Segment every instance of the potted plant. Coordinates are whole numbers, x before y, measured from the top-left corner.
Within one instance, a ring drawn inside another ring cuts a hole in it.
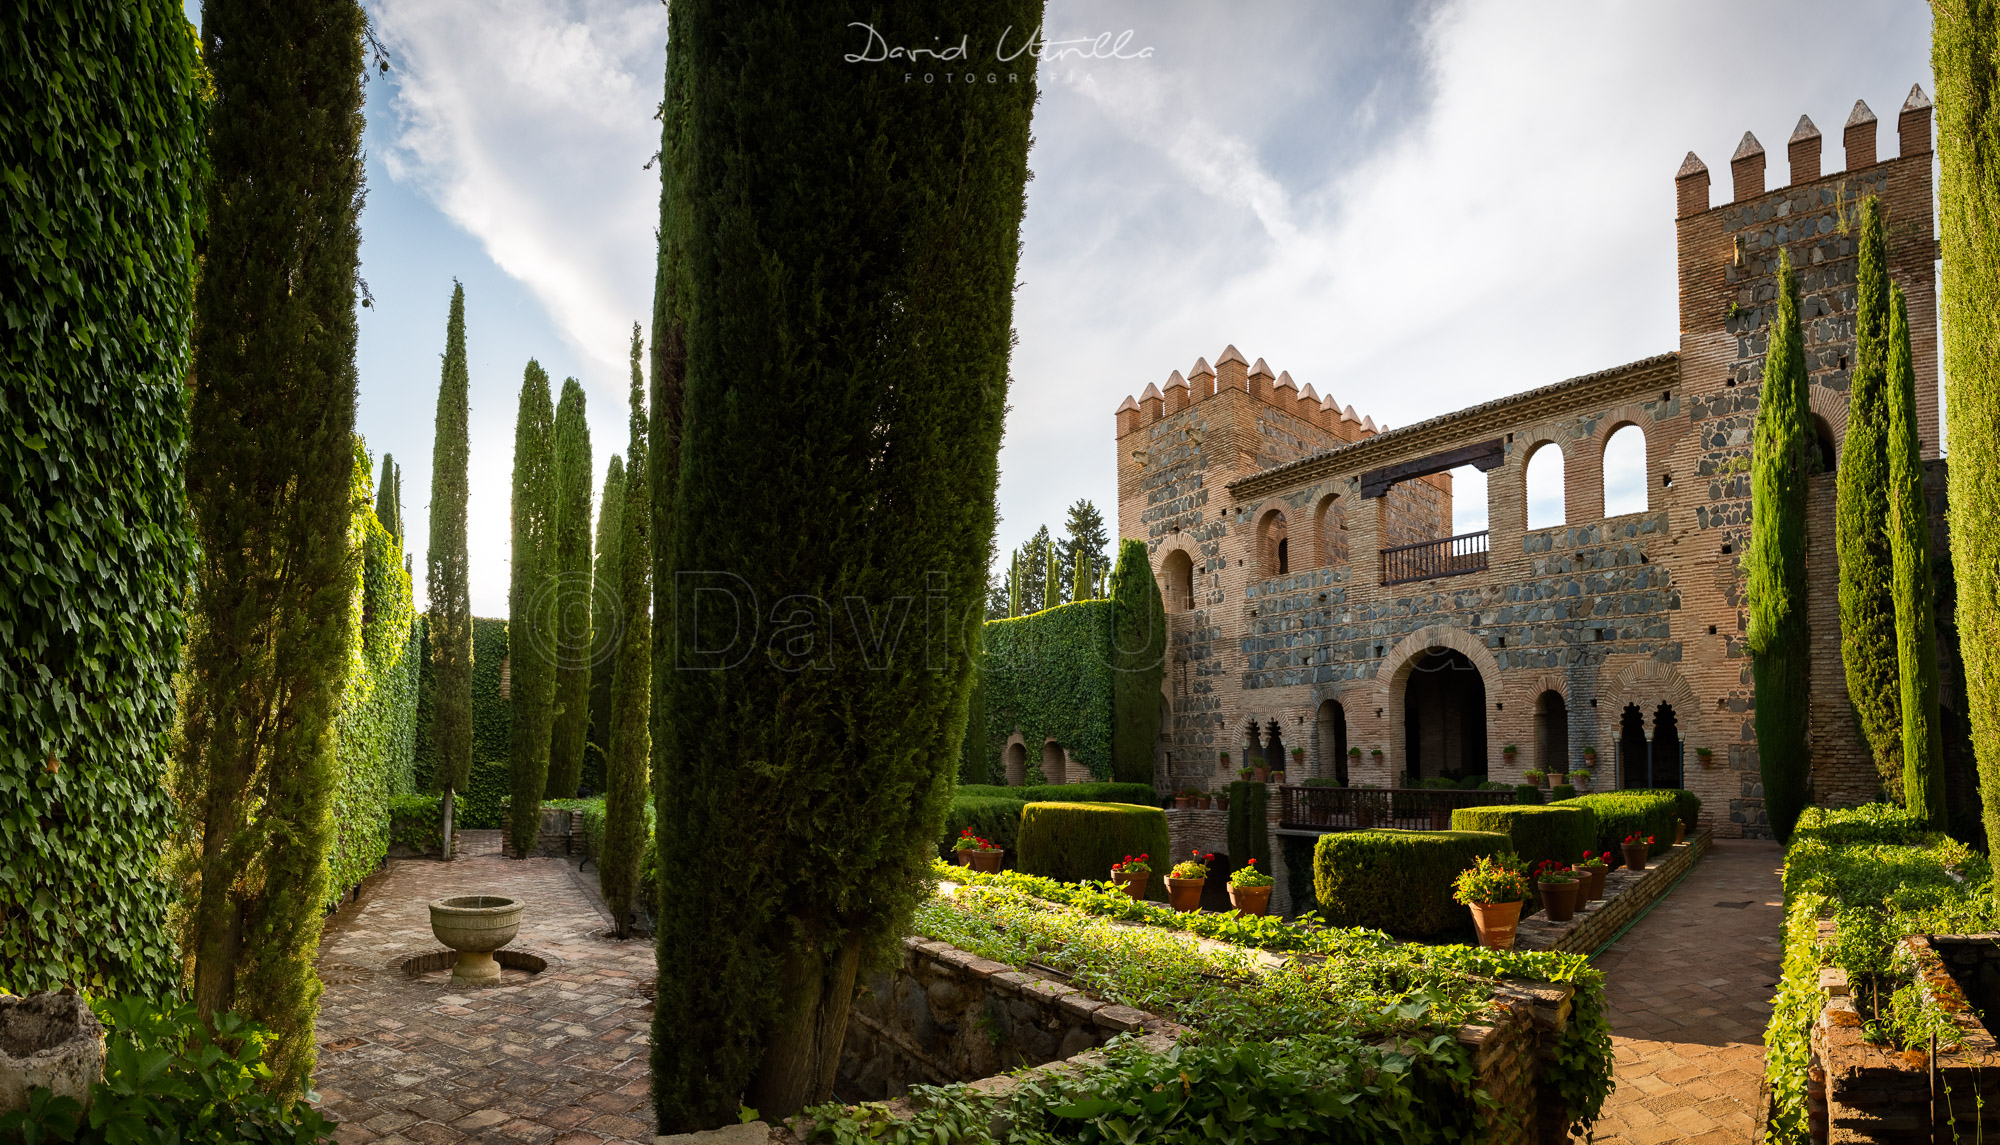
[[[1654,835],[1635,833],[1623,839],[1622,848],[1625,866],[1636,871],[1642,871],[1646,869],[1650,849],[1655,841]]]
[[[1110,881],[1119,886],[1135,900],[1144,900],[1150,875],[1149,855],[1143,854],[1135,858],[1128,854],[1123,860],[1112,865]]]
[[[977,835],[969,828],[965,828],[954,842],[953,847],[958,864],[983,873],[994,873],[999,871],[1004,850],[993,843]]]
[[[1575,767],[1568,774],[1569,782],[1580,790],[1588,789],[1593,774],[1588,768]]]
[[[1302,770],[1304,766],[1304,762],[1305,750],[1301,747],[1295,747],[1291,749],[1292,769],[1297,770]]]
[[[1573,918],[1580,887],[1576,874],[1566,866],[1553,860],[1545,860],[1536,867],[1536,884],[1546,918],[1552,922],[1567,922]]]
[[[1175,865],[1167,879],[1170,906],[1177,911],[1198,911],[1209,868],[1215,857],[1212,853],[1204,854],[1198,850],[1192,850],[1190,858]]]
[[[1523,783],[1530,785],[1540,787],[1546,786],[1547,778],[1547,773],[1537,769],[1530,769],[1523,772]]]
[[[1675,820],[1675,828],[1674,845],[1678,845],[1685,841],[1686,822],[1677,816]]]
[[[1212,795],[1214,808],[1218,810],[1226,810],[1228,806],[1228,796],[1226,792],[1218,791]]]
[[[1253,768],[1245,767],[1238,770],[1238,776],[1241,781],[1247,781],[1251,780],[1253,773]]]
[[[1523,901],[1527,893],[1526,881],[1509,857],[1479,856],[1473,866],[1463,870],[1454,882],[1454,899],[1471,910],[1481,946],[1498,949],[1512,949]]]
[[[1551,788],[1568,784],[1569,780],[1567,771],[1557,771],[1551,770],[1548,775],[1548,778]]]
[[[1220,768],[1225,772],[1229,770],[1231,761],[1231,754],[1227,751],[1219,751]]]
[[[1515,763],[1518,755],[1518,745],[1508,744],[1502,748],[1503,760],[1510,767]]]
[[[1371,750],[1371,757],[1374,763],[1379,765],[1384,761],[1385,753],[1382,748],[1378,747]]]
[[[1704,747],[1695,749],[1700,767],[1706,769],[1711,769],[1715,766],[1713,749]]]
[[[1270,772],[1269,782],[1276,784],[1284,784],[1286,772],[1281,770]]]
[[[1270,770],[1260,757],[1251,764],[1252,779],[1257,782],[1267,782]]]
[[[1579,904],[1603,898],[1606,877],[1612,857],[1609,852],[1598,854],[1586,850],[1581,860],[1571,868],[1580,876],[1583,885],[1579,895]]]
[[[1232,904],[1241,916],[1266,915],[1275,880],[1269,875],[1257,869],[1255,857],[1246,860],[1246,865],[1232,872],[1229,881],[1229,895]]]
[[[1584,765],[1589,768],[1594,768],[1597,755],[1597,749],[1593,746],[1585,746],[1582,750],[1582,755],[1584,759]]]
[[[1195,798],[1194,807],[1197,809],[1209,809],[1212,797],[1210,793],[1197,789],[1195,793]]]
[[[1358,765],[1362,755],[1361,749],[1357,746],[1351,746],[1347,752],[1351,765]]]

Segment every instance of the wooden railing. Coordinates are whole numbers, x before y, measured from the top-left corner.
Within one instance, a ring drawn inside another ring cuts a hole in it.
[[[1451,827],[1451,812],[1459,808],[1515,803],[1514,790],[1408,789],[1309,787],[1280,786],[1280,827],[1336,831],[1376,828],[1395,828],[1419,830],[1443,830]]]
[[[1381,550],[1383,584],[1388,585],[1484,571],[1488,566],[1489,532],[1481,531]]]

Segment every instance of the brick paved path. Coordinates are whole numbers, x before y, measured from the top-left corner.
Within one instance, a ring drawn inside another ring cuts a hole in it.
[[[1606,976],[1614,1043],[1616,1087],[1596,1128],[1595,1142],[1622,1145],[1749,1143],[1760,1119],[1758,1107],[1763,1066],[1762,1036],[1779,972],[1781,923],[1780,848],[1770,841],[1718,840],[1683,882],[1596,961]]]
[[[457,863],[397,859],[333,922],[322,944],[319,966],[326,984],[318,1026],[320,1055],[314,1083],[330,1116],[341,1120],[340,1142],[431,1145],[462,1140],[542,1143],[651,1142],[647,1063],[651,1002],[642,992],[655,975],[649,941],[616,942],[598,936],[609,924],[566,861],[556,859],[509,860],[498,855],[498,832],[465,832]],[[402,958],[440,948],[429,929],[428,902],[438,897],[497,892],[526,903],[520,933],[510,946],[548,957],[550,968],[535,976],[508,970],[500,987],[453,992],[446,969],[411,978],[392,966]]]

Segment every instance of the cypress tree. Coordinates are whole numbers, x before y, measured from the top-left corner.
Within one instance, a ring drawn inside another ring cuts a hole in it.
[[[391,537],[395,538],[400,546],[403,538],[400,485],[400,469],[395,465],[392,455],[386,452],[383,456],[382,472],[377,491],[375,510],[377,518]]]
[[[903,83],[902,70],[845,64],[852,31],[809,10],[689,0],[672,5],[663,118],[661,250],[656,302],[652,477],[657,625],[653,741],[661,880],[703,892],[663,894],[653,1079],[660,1133],[728,1124],[745,1103],[776,1119],[829,1095],[858,969],[895,944],[918,900],[950,797],[969,702],[971,629],[985,596],[1035,74],[1027,56],[1007,65],[1022,81],[938,91]],[[761,639],[745,650],[728,646],[728,593],[751,618],[785,600],[824,619],[787,636],[838,638],[822,670],[788,671],[772,662]],[[1038,0],[980,0],[954,9],[952,26],[986,43],[1040,23]],[[882,26],[934,25],[936,7],[893,1],[875,10]]]
[[[513,473],[511,521],[511,575],[509,601],[510,725],[509,783],[512,851],[518,859],[532,856],[538,834],[539,812],[549,765],[557,671],[555,632],[555,528],[556,474],[553,444],[554,422],[548,376],[533,358],[526,367],[518,405]]]
[[[1862,202],[1856,287],[1856,352],[1851,378],[1846,436],[1837,478],[1836,534],[1839,557],[1842,658],[1849,695],[1864,744],[1870,747],[1886,792],[1899,794],[1902,776],[1897,647],[1888,520],[1887,406],[1886,399],[1890,299],[1885,235],[1879,200],[1872,196]]]
[[[554,725],[547,784],[548,798],[574,798],[583,766],[589,723],[592,612],[591,567],[592,460],[584,391],[575,377],[564,382],[555,417],[554,458],[556,487],[554,549],[556,588],[554,631],[557,676]]]
[[[1161,595],[1142,540],[1127,539],[1120,542],[1118,560],[1111,575],[1111,598],[1114,602],[1114,650],[1112,767],[1115,782],[1148,783],[1153,781],[1154,755],[1159,730],[1159,709],[1166,651],[1166,619]]]
[[[349,531],[354,504],[355,296],[363,170],[360,153],[363,13],[355,0],[304,0],[283,9],[242,0],[206,0],[202,21],[203,55],[213,78],[207,248],[196,303],[187,493],[203,556],[192,591],[197,636],[186,674],[184,772],[201,791],[190,813],[200,839],[199,884],[190,921],[194,999],[204,1016],[233,1008],[272,1029],[267,1089],[294,1094],[310,1075],[318,984],[314,974],[327,878],[335,719],[349,660],[352,588],[360,560]]]
[[[616,599],[620,608],[612,626],[617,635],[616,659],[605,674],[613,676],[612,725],[607,765],[605,836],[600,864],[600,886],[620,938],[627,937],[640,880],[640,864],[645,842],[651,676],[651,630],[649,614],[651,583],[650,506],[646,482],[648,429],[641,358],[641,330],[635,322],[631,346],[631,368],[628,491],[620,508]]]
[[[427,561],[428,608],[426,630],[433,678],[431,728],[435,771],[433,782],[445,795],[444,826],[445,855],[450,856],[455,792],[466,789],[470,775],[472,750],[471,693],[473,651],[467,534],[469,379],[465,341],[464,290],[455,282],[449,309],[446,344],[435,418]]]
[[[1806,801],[1811,766],[1808,740],[1810,639],[1806,576],[1807,378],[1799,316],[1799,290],[1787,250],[1781,250],[1776,312],[1769,325],[1769,342],[1755,424],[1752,463],[1752,533],[1746,564],[1750,618],[1747,643],[1752,655],[1756,727],[1767,820],[1780,843],[1787,840]]]
[[[1979,772],[1987,839],[2000,839],[2000,578],[1992,572],[2000,567],[2000,7],[1992,0],[1934,0],[1933,71],[1937,85],[1943,351],[1948,425],[1952,565],[1958,572],[1956,618],[1965,671],[1968,716]]]
[[[590,757],[586,763],[586,775],[595,770],[594,782],[586,782],[593,792],[603,792],[604,755],[609,745],[611,692],[614,660],[619,643],[617,627],[621,608],[617,592],[621,571],[617,550],[623,526],[622,516],[626,476],[623,457],[615,452],[609,459],[599,505],[592,587],[592,648]]]
[[[202,180],[205,74],[179,0],[82,5],[66,0],[18,0],[0,7],[0,284],[0,585],[0,925],[0,991],[21,994],[72,988],[106,996],[171,994],[180,975],[179,956],[167,931],[171,891],[158,866],[177,816],[166,786],[185,627],[183,609],[192,553],[184,495],[190,308]]]
[[[1044,583],[1045,591],[1044,608],[1054,607],[1062,603],[1061,594],[1062,576],[1058,551],[1052,542],[1045,542],[1043,554],[1045,567]]]
[[[1906,303],[1900,287],[1894,287],[1887,368],[1888,441],[1895,613],[1901,695],[1903,789],[1906,806],[1926,816],[1935,829],[1946,827],[1942,724],[1939,717],[1939,669],[1929,548],[1930,522],[1922,487],[1923,471]]]

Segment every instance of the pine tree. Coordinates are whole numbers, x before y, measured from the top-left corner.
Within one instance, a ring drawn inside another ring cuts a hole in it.
[[[1065,534],[1061,544],[1062,563],[1071,581],[1088,585],[1090,581],[1078,575],[1079,564],[1088,569],[1100,569],[1109,565],[1107,550],[1110,538],[1101,513],[1090,499],[1080,499],[1069,507],[1064,527]],[[1071,599],[1088,599],[1091,594],[1086,591],[1077,594]]]
[[[651,637],[649,610],[651,586],[650,506],[646,481],[648,425],[641,358],[643,342],[636,322],[632,334],[628,488],[620,513],[615,597],[620,607],[613,623],[618,639],[615,662],[607,666],[613,678],[612,727],[608,752],[604,843],[600,864],[600,886],[620,938],[628,937],[635,902],[640,889],[640,864],[646,840],[646,807],[650,747]]]
[[[546,794],[548,798],[574,798],[583,768],[589,725],[592,626],[591,565],[592,459],[584,390],[574,377],[564,383],[555,418],[554,458],[556,487],[554,548],[556,594],[554,632],[557,677],[554,724]]]
[[[2000,841],[2000,578],[1991,573],[2000,567],[2000,15],[1993,0],[1933,0],[1933,71],[1937,84],[1943,354],[1951,463],[1948,472],[1953,567],[1958,570],[1956,618],[1965,672],[1968,715],[1979,772],[1987,839]]]
[[[1166,621],[1163,600],[1149,562],[1145,541],[1129,538],[1120,543],[1118,561],[1111,576],[1111,599],[1115,602],[1112,761],[1113,779],[1119,782],[1152,783],[1154,753],[1159,733],[1159,713],[1166,647]]]
[[[517,416],[513,476],[508,644],[510,676],[510,840],[517,859],[532,856],[538,834],[540,805],[546,782],[551,743],[556,674],[555,607],[555,530],[556,474],[553,442],[554,422],[548,377],[539,363],[531,359],[526,367]]]
[[[1752,534],[1746,562],[1750,611],[1748,636],[1755,692],[1755,719],[1767,820],[1779,842],[1787,841],[1806,800],[1811,766],[1808,740],[1810,636],[1806,576],[1807,377],[1799,315],[1799,290],[1787,251],[1781,249],[1776,311],[1769,326],[1769,343],[1755,425],[1752,464]]]
[[[953,786],[971,683],[969,630],[985,595],[1034,79],[1027,57],[1009,63],[1022,82],[968,87],[946,100],[891,71],[842,63],[849,30],[807,8],[752,7],[724,0],[679,0],[671,7],[662,145],[663,190],[656,300],[653,457],[656,620],[673,638],[655,643],[654,764],[661,880],[677,889],[662,899],[653,1081],[660,1133],[729,1124],[745,1103],[776,1120],[829,1095],[859,967],[893,948],[920,896]],[[839,634],[825,670],[782,671],[761,643],[743,660],[705,653],[715,590],[734,591],[753,616],[790,596],[826,602],[824,632]],[[1039,24],[1037,0],[977,0],[952,10],[952,26],[980,41]],[[873,10],[882,26],[936,22],[937,8],[894,0]]]
[[[1885,791],[1899,793],[1902,777],[1895,621],[1887,503],[1886,379],[1890,301],[1885,237],[1880,202],[1872,196],[1862,202],[1856,291],[1855,360],[1851,376],[1846,437],[1837,478],[1836,532],[1839,557],[1842,658],[1849,695],[1863,742],[1872,751]]]
[[[465,340],[464,287],[455,282],[450,304],[435,421],[427,556],[427,595],[426,637],[432,659],[433,678],[431,731],[434,748],[434,782],[445,794],[444,827],[445,855],[452,855],[452,823],[456,792],[465,790],[470,778],[472,748],[471,691],[473,651],[467,532],[469,381]]]
[[[626,473],[622,456],[614,452],[609,461],[600,498],[592,586],[592,649],[590,753],[586,763],[586,784],[594,793],[604,791],[604,757],[609,745],[612,676],[619,641],[618,628],[621,607],[617,592],[621,571],[618,546],[623,527]]]
[[[188,812],[200,839],[199,884],[189,922],[194,999],[204,1016],[234,1009],[272,1029],[267,1089],[293,1095],[311,1075],[319,984],[314,976],[327,878],[335,718],[350,655],[352,585],[360,564],[349,530],[354,503],[355,297],[363,169],[360,155],[363,12],[354,0],[302,0],[283,9],[241,0],[206,0],[202,17],[203,56],[213,78],[206,255],[196,303],[187,493],[204,559],[193,584],[197,639],[185,678],[183,772],[201,792]]]
[[[1888,333],[1887,390],[1889,486],[1896,628],[1901,695],[1903,790],[1907,807],[1926,816],[1932,828],[1944,829],[1946,820],[1942,725],[1939,716],[1939,670],[1933,587],[1929,557],[1930,521],[1923,490],[1923,469],[1906,302],[1900,287],[1893,287],[1893,311]]]

